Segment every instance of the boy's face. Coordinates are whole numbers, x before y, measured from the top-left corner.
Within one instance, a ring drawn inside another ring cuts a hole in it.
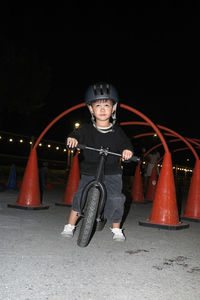
[[[89,106],[90,112],[95,116],[96,120],[99,120],[104,121],[109,120],[114,110],[113,102],[110,100],[98,100],[100,101],[96,101]]]

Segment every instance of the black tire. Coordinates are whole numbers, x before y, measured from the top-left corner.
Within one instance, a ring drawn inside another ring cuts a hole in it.
[[[100,196],[100,192],[97,188],[93,187],[92,187],[88,193],[88,194],[84,211],[84,217],[81,225],[77,242],[78,246],[82,247],[86,247],[88,245],[91,238],[97,213],[99,202]]]
[[[107,221],[106,219],[102,219],[102,220],[97,222],[96,227],[96,231],[102,231],[104,228]]]

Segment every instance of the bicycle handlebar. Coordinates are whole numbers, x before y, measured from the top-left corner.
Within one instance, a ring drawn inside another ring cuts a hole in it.
[[[122,155],[121,154],[109,151],[108,150],[108,149],[103,148],[99,149],[87,146],[82,144],[78,144],[76,148],[84,150],[84,149],[89,150],[90,150],[103,153],[106,155],[112,155],[120,157],[122,157]],[[123,161],[126,162],[131,162],[131,161],[135,162],[139,162],[140,160],[140,158],[136,156],[133,155],[129,160]]]

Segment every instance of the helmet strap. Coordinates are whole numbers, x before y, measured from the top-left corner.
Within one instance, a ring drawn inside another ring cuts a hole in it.
[[[113,125],[116,123],[116,112],[117,108],[117,104],[116,102],[113,106],[113,111],[112,115],[113,123],[112,121]]]

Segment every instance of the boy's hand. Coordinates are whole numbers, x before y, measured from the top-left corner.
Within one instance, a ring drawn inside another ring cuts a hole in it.
[[[133,152],[129,150],[123,150],[122,155],[122,161],[127,160],[128,160],[133,156]]]
[[[74,138],[72,138],[68,137],[67,139],[67,143],[66,143],[69,148],[76,148],[76,147],[78,143],[78,141]]]

